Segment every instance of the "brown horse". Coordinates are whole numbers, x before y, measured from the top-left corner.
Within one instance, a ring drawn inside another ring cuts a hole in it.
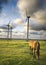
[[[33,57],[34,58],[36,58],[36,54],[39,60],[40,50],[40,45],[39,41],[35,40],[30,40],[29,43],[30,50],[32,51]]]

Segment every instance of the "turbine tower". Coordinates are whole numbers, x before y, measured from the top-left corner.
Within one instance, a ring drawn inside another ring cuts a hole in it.
[[[27,42],[29,38],[28,39],[29,33],[29,22],[30,16],[27,16],[27,21],[28,19],[27,26]]]
[[[8,26],[8,33],[7,37],[9,40],[9,36],[10,34],[10,39],[12,39],[12,29],[15,28],[11,25],[10,24],[10,20],[7,26]]]
[[[30,15],[27,14],[27,9],[26,11],[26,16],[28,21],[27,24],[27,42],[29,39],[29,23]]]
[[[8,32],[7,37],[9,40],[9,34],[10,30],[9,32],[10,24],[10,20],[9,22],[6,26],[8,27]]]
[[[10,39],[12,39],[12,31],[13,27],[11,25],[10,30],[11,28],[10,33]]]

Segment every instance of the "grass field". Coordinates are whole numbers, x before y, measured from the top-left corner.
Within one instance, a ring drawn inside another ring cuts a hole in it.
[[[30,56],[30,50],[29,49],[28,42],[23,40],[0,40],[0,65],[46,65],[46,41],[39,41],[41,46],[40,49],[40,60],[34,59],[33,59],[31,54]]]

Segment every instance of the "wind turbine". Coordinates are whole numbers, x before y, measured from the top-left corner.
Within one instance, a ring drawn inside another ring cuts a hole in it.
[[[9,32],[10,26],[10,20],[9,23],[6,25],[8,30],[7,33],[8,31],[7,37],[9,40],[9,34],[10,30]]]
[[[26,12],[26,16],[28,21],[27,24],[27,42],[29,38],[28,39],[29,33],[29,23],[30,15],[27,14],[27,9]]]
[[[10,21],[6,24],[4,24],[0,26],[1,29],[5,29],[4,33],[5,32],[7,32],[7,39],[12,39],[12,29],[14,29],[16,27],[14,23]]]
[[[12,28],[13,30],[16,26],[13,24],[14,23],[9,21],[8,26],[7,24],[8,28],[8,34],[10,34],[10,39],[12,39]]]
[[[11,23],[10,25],[11,21],[9,21],[8,25],[6,25],[8,28],[8,33],[7,37],[9,40],[9,35],[11,40],[12,38],[12,30],[14,27],[12,25]]]

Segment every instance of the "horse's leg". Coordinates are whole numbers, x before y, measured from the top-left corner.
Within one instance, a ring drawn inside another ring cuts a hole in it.
[[[33,58],[36,58],[35,51],[35,49],[33,49]]]
[[[31,55],[31,46],[29,46],[30,52]]]
[[[38,51],[37,49],[37,54],[39,60],[40,53],[39,49]]]
[[[32,49],[30,45],[30,54],[33,54],[33,47]]]

